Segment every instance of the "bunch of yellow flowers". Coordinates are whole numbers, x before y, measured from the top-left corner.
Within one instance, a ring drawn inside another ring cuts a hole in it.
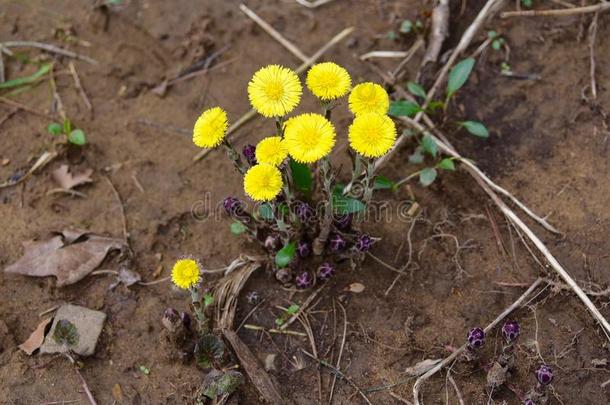
[[[330,120],[330,103],[349,94],[349,108],[355,117],[347,132],[350,147],[363,158],[369,160],[383,156],[392,148],[396,140],[396,129],[393,121],[387,114],[390,102],[388,94],[380,85],[373,83],[362,83],[352,87],[352,80],[346,69],[332,62],[324,62],[312,66],[306,77],[307,88],[322,102],[325,114],[308,113],[287,117],[300,103],[302,95],[302,86],[297,74],[290,69],[277,65],[266,66],[255,73],[248,85],[248,97],[253,108],[264,117],[273,118],[277,121],[277,133],[260,141],[256,148],[256,164],[248,168],[244,176],[244,192],[255,201],[272,201],[282,192],[286,179],[282,174],[282,168],[288,157],[301,164],[312,164],[328,158],[337,140],[336,128]],[[228,124],[227,113],[218,106],[203,112],[196,122],[193,131],[193,141],[198,147],[213,148],[223,143],[232,151],[232,146],[226,138]]]

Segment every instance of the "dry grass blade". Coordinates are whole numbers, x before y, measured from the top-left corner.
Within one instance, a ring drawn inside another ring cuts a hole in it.
[[[54,152],[45,151],[28,171],[27,173],[15,181],[10,181],[10,180],[0,184],[0,189],[14,186],[19,184],[23,182],[28,179],[31,175],[39,169],[45,166],[58,156],[58,153],[53,151]]]
[[[593,13],[605,12],[610,10],[610,2],[604,1],[595,5],[562,9],[550,10],[534,10],[514,11],[510,11],[501,13],[501,18],[518,17],[554,16],[554,17]]]
[[[99,62],[89,57],[49,44],[39,42],[31,41],[7,41],[0,44],[3,48],[20,47],[28,47],[41,49],[51,53],[53,53],[69,57],[76,59],[82,60],[93,65],[97,65]]]
[[[317,0],[313,2],[311,2],[307,0],[295,0],[297,3],[303,6],[308,8],[313,9],[331,2],[334,0]]]
[[[216,325],[221,329],[232,330],[237,302],[238,297],[241,290],[253,272],[260,268],[261,264],[257,261],[251,261],[246,259],[243,263],[243,267],[234,271],[227,275],[219,282],[214,291],[214,295],[216,300]]]
[[[360,56],[360,60],[364,61],[373,58],[404,58],[409,55],[409,51],[371,51]]]
[[[300,306],[298,311],[288,319],[285,323],[280,326],[279,330],[284,330],[294,322],[300,315],[304,313],[304,312],[319,293],[325,286],[324,284],[312,293]]]

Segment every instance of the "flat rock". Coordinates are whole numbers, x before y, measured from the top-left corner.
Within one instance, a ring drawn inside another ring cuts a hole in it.
[[[92,310],[85,307],[78,306],[66,304],[57,309],[51,329],[47,335],[43,344],[40,349],[40,353],[60,353],[67,352],[68,348],[63,345],[58,344],[53,338],[57,324],[61,320],[67,320],[76,326],[79,337],[78,342],[71,350],[76,353],[83,356],[89,356],[94,353],[98,339],[101,333],[106,316],[103,312]]]

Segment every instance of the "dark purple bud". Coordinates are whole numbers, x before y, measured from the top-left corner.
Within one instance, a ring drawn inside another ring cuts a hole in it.
[[[300,258],[305,258],[309,256],[311,252],[311,248],[309,243],[307,242],[299,242],[298,246],[297,247],[297,252]]]
[[[512,343],[517,340],[520,334],[520,324],[516,321],[508,321],[503,324],[502,330],[502,334],[504,338],[507,343]]]
[[[257,164],[257,161],[255,155],[256,148],[254,145],[248,144],[246,145],[245,145],[242,152],[247,162],[250,166],[253,166]]]
[[[249,291],[246,296],[246,299],[249,304],[254,305],[258,304],[260,301],[260,297],[257,291]]]
[[[346,245],[346,241],[345,240],[342,236],[338,234],[334,234],[329,241],[331,249],[336,252],[345,249]]]
[[[485,343],[485,334],[484,330],[479,327],[475,327],[469,331],[467,336],[468,344],[471,348],[476,349],[482,347]]]
[[[241,214],[243,211],[243,207],[241,201],[235,197],[229,196],[224,199],[223,204],[224,209],[227,214],[233,216]]]
[[[537,379],[541,385],[547,385],[551,383],[553,379],[553,372],[551,368],[546,365],[542,365],[536,370],[535,374]]]
[[[182,322],[187,329],[190,329],[192,322],[191,323],[191,318],[189,314],[185,312],[181,312],[180,315]]]
[[[524,401],[524,405],[536,405],[534,401],[528,398],[529,399],[527,399]]]
[[[278,251],[282,246],[282,244],[280,236],[276,234],[273,234],[266,237],[264,244],[265,248],[269,251],[274,252]]]
[[[349,229],[352,223],[352,215],[350,214],[343,214],[345,215],[341,215],[335,216],[335,225],[338,229],[342,230],[346,230]]]
[[[356,242],[355,247],[358,251],[363,252],[363,253],[369,251],[373,244],[374,243],[370,236],[366,234],[362,234],[358,239]]]
[[[295,279],[295,283],[297,288],[300,289],[306,289],[312,286],[313,282],[313,279],[311,275],[307,272],[301,272]]]
[[[327,281],[329,279],[335,274],[335,269],[334,267],[331,263],[325,262],[318,267],[317,274],[318,278],[323,281]]]
[[[307,203],[301,202],[303,203],[299,203],[296,207],[295,212],[298,217],[300,222],[304,224],[308,223],[312,220],[314,216],[314,212],[311,206]]]
[[[293,277],[292,275],[292,271],[290,268],[286,267],[284,268],[279,269],[275,272],[275,276],[278,281],[282,284],[287,284],[291,282]]]

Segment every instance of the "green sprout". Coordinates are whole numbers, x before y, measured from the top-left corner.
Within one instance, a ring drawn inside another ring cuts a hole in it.
[[[82,146],[87,143],[87,139],[84,131],[78,128],[72,129],[72,125],[69,119],[64,119],[63,126],[58,123],[54,122],[48,125],[47,130],[48,133],[54,136],[63,136],[65,141],[78,146]]]

